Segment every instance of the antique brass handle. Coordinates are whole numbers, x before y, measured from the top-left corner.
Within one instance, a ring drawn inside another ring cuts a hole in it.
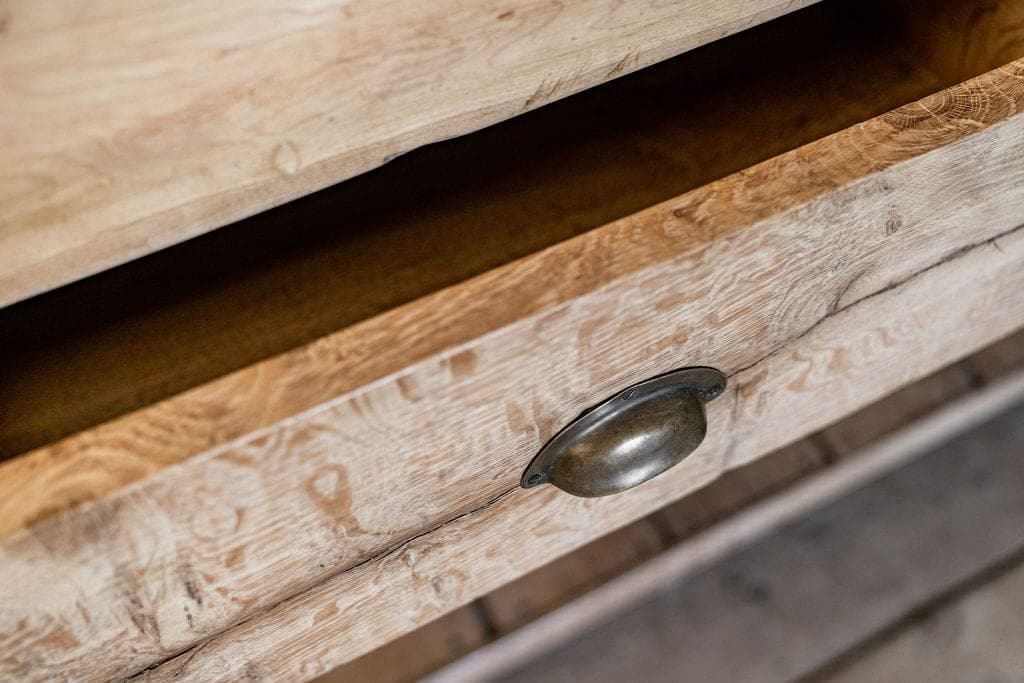
[[[560,431],[540,450],[523,475],[520,486],[528,489],[548,482],[573,495],[588,497],[602,496],[623,491],[646,481],[672,467],[693,452],[703,440],[707,426],[704,405],[722,393],[726,383],[725,375],[714,368],[693,367],[673,371],[631,386],[586,411]]]

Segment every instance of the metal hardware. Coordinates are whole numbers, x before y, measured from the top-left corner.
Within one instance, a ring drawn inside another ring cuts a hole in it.
[[[528,489],[548,482],[570,494],[586,497],[602,496],[623,491],[646,481],[672,467],[693,452],[703,440],[707,426],[704,405],[724,392],[726,376],[715,368],[693,367],[678,370],[635,384],[583,413],[553,437],[540,451],[523,474],[521,486]]]

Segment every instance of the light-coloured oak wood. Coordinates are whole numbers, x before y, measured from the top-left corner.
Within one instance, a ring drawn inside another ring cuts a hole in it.
[[[423,144],[471,131],[809,4],[811,0],[690,0],[686,3],[607,0],[575,0],[556,2],[435,0],[339,0],[242,4],[203,0],[139,3],[128,0],[19,0],[5,3],[0,16],[0,168],[0,306],[186,239],[364,171]]]
[[[168,390],[174,392],[259,359],[262,355],[284,351],[312,335],[319,336],[337,326],[350,325],[381,309],[370,307],[329,317],[300,333],[270,342],[265,339],[277,331],[296,327],[296,321],[315,318],[331,305],[331,298],[363,302],[381,295],[392,306],[410,296],[425,294],[445,282],[430,278],[419,288],[393,295],[389,282],[360,270],[338,281],[327,277],[332,269],[345,272],[343,257],[352,250],[360,261],[372,260],[371,248],[380,248],[392,263],[401,244],[415,240],[416,232],[400,231],[392,241],[363,244],[342,242],[325,266],[310,256],[273,265],[275,277],[261,278],[257,267],[253,276],[238,279],[219,292],[203,292],[190,303],[187,294],[178,298],[183,305],[149,311],[134,303],[115,320],[103,319],[107,308],[119,308],[124,292],[136,289],[134,277],[115,279],[111,288],[84,291],[57,306],[22,309],[0,321],[0,340],[13,347],[33,347],[15,361],[9,355],[0,369],[0,396],[5,407],[0,448],[8,456],[14,444],[42,445],[40,439],[73,425],[71,432],[82,430],[119,413],[142,408]],[[134,449],[130,458],[110,458],[103,464],[106,474],[68,494],[79,502],[136,479],[202,449],[212,447],[273,422],[280,417],[318,403],[329,391],[290,404],[283,396],[281,413],[252,417],[268,406],[248,407],[244,396],[214,398],[208,388],[200,401],[180,401],[168,412],[168,419],[182,420],[181,415],[227,412],[222,421],[197,421],[179,446],[164,443]],[[141,284],[146,300],[161,299],[161,288],[172,281],[191,280],[196,270],[210,269],[194,257],[185,257],[186,270],[159,270],[128,274],[156,285]],[[431,225],[457,221],[460,214],[469,215],[468,224],[484,217],[484,211],[471,209],[473,203],[485,208],[493,198],[489,194],[468,205],[458,204],[455,214],[440,213],[426,222],[412,220],[413,228],[430,232]],[[86,311],[89,318],[99,317],[104,328],[77,335],[74,327],[49,326],[52,321],[75,317],[75,311]],[[451,267],[448,254],[434,265],[416,260],[402,262],[396,277],[413,281],[424,271]],[[645,144],[657,145],[661,153],[669,153],[682,131],[662,124],[667,136],[652,135]],[[848,65],[841,68],[845,77],[875,75],[888,56],[895,60],[899,55],[886,49],[869,62],[871,72],[858,72]],[[683,148],[707,136],[712,117],[685,120],[687,125],[701,134],[684,139]],[[684,157],[684,166],[712,164],[710,149],[692,158]],[[301,274],[313,272],[313,281],[328,281],[327,287],[313,291]],[[556,211],[542,220],[558,238],[569,234],[556,231]],[[712,99],[733,114],[739,114],[739,103]],[[766,44],[760,39],[740,52],[751,55]],[[813,19],[837,23],[848,17],[824,14]],[[604,151],[615,160],[624,147],[616,143]],[[503,243],[486,253],[489,260],[512,245]],[[755,118],[743,134],[748,138],[758,138]],[[793,100],[790,84],[769,79]],[[682,187],[707,176],[683,174]],[[344,288],[347,282],[362,282],[365,277],[370,281],[369,287]],[[629,181],[647,187],[651,178],[631,177]],[[723,146],[731,152],[740,138],[724,140]],[[793,116],[812,116],[812,110],[795,109]],[[555,193],[540,196],[541,203],[554,202]],[[673,80],[656,80],[657,87],[671,87]],[[608,217],[627,207],[620,206],[599,215]],[[42,418],[27,435],[19,430]],[[104,301],[97,317],[94,307],[98,296]],[[786,99],[768,102],[774,112]],[[468,243],[467,235],[456,235],[455,243]],[[790,133],[786,140],[799,140],[803,133]],[[62,341],[47,346],[46,340],[56,336]],[[842,104],[842,100],[829,100],[828,108]],[[253,348],[244,346],[251,339],[260,339]],[[2,335],[18,328],[13,340]],[[803,129],[791,121],[784,129]],[[359,385],[362,378],[355,376],[349,386]],[[228,252],[219,254],[222,260],[233,260]],[[500,311],[491,314],[498,323],[502,320]],[[413,346],[408,361],[418,357]],[[765,124],[777,127],[784,118]],[[624,172],[621,166],[613,164],[615,173]],[[704,72],[702,77],[715,76],[718,72]],[[302,396],[300,386],[290,393]],[[334,210],[330,204],[317,210]],[[760,102],[767,94],[757,91]],[[364,377],[377,375],[372,368]],[[875,78],[871,86],[882,88]],[[905,92],[894,85],[897,95]],[[876,96],[878,104],[887,98]]]
[[[886,439],[914,424],[913,431],[928,433],[931,444],[998,413],[1024,395],[1024,378],[1016,386],[1008,377],[1024,370],[1024,360],[1019,351],[1024,332],[1019,332],[857,411],[824,430],[720,476],[709,485],[648,516],[576,550],[484,596],[451,614],[473,610],[497,638],[455,661],[455,656],[442,662],[428,649],[417,671],[433,671],[449,664],[438,677],[453,680],[488,680],[521,666],[568,638],[577,638],[594,626],[594,619],[608,617],[605,611],[582,606],[598,599],[589,597],[592,591],[620,591],[624,588],[608,586],[619,575],[629,575],[622,586],[633,586],[645,572],[643,565],[706,532],[714,525],[733,526],[736,514],[759,517],[757,505],[768,498],[790,495],[831,465],[844,459],[878,451],[864,446]],[[398,680],[412,680],[394,667],[389,654],[392,647],[410,648],[412,643],[442,639],[447,631],[457,638],[459,632],[443,619],[432,622],[325,675],[324,680],[345,680],[346,672],[374,671],[386,678],[389,671],[396,670]],[[643,543],[653,525],[669,547],[658,552],[654,544]],[[602,606],[621,605],[629,600],[602,599]],[[997,386],[984,386],[987,380],[998,380]],[[849,486],[859,485],[859,479],[847,479]],[[993,375],[977,370],[983,364]],[[910,455],[923,449],[915,445]],[[988,359],[999,359],[998,368]],[[897,440],[906,449],[908,440]],[[544,617],[556,609],[559,615]],[[555,629],[550,622],[564,624]]]
[[[678,470],[639,488],[632,497],[582,500],[554,493],[546,500],[531,499],[520,490],[502,500],[329,581],[147,673],[146,680],[230,680],[245,672],[270,678],[309,677],[345,659],[345,649],[358,654],[368,641],[392,639],[425,611],[442,610],[446,598],[458,602],[502,583],[510,572],[534,566],[568,548],[584,528],[650,510],[696,478],[713,476],[713,461],[732,445],[718,428],[728,427],[729,416],[718,413],[720,420],[709,435],[716,445],[698,454],[699,462],[685,461]],[[937,430],[929,428],[896,437],[909,443],[884,443],[877,458],[847,460],[838,476],[829,477],[799,497],[785,496],[770,505],[773,512],[743,515],[743,523],[700,544],[650,577],[655,584],[679,573],[680,565],[698,568],[798,511],[825,501],[857,481],[865,481],[906,461],[906,456],[935,443],[936,433],[948,435],[951,425],[976,423],[977,414],[991,415],[989,406],[1019,400],[1024,380],[1018,375],[1011,384],[991,394],[971,411],[950,411]],[[920,298],[931,298],[925,291],[946,282],[963,288],[976,268],[1000,251],[992,248],[932,270],[910,286]],[[837,350],[852,350],[849,329],[840,330],[837,322],[802,338],[793,351],[827,361]],[[844,317],[863,326],[878,318],[880,305],[895,313],[904,304],[924,301],[892,291],[874,297],[872,305],[851,308]],[[803,394],[791,384],[787,427],[799,431],[801,422],[816,412],[817,393]],[[1024,234],[1018,232],[1013,241],[1016,263],[993,274],[997,279],[1017,272],[1015,286],[1020,285],[1024,248]],[[878,327],[857,334],[859,343],[879,348]],[[902,344],[890,333],[884,344],[890,354],[903,344],[909,350],[916,340],[904,337]],[[614,604],[595,606],[604,615],[631,600],[620,595],[610,597]],[[876,356],[865,374],[870,376],[893,362]],[[941,304],[921,307],[921,315],[940,315]],[[509,548],[521,548],[532,540],[530,556],[509,553]]]
[[[745,466],[726,473],[707,486],[662,510],[608,535],[484,596],[479,602],[497,636],[505,635],[559,606],[656,556],[673,544],[737,510],[744,505],[824,465],[824,455],[811,440],[804,439]]]
[[[604,536],[484,596],[478,600],[335,669],[317,679],[317,683],[340,683],[344,681],[381,680],[399,683],[414,680],[468,654],[469,650],[440,657],[436,648],[427,646],[419,657],[412,651],[419,644],[453,640],[462,643],[465,613],[476,614],[491,638],[501,638],[626,572],[630,571],[666,551],[667,547],[721,520],[741,507],[823,467],[825,463],[820,450],[807,438],[740,468],[726,473],[703,488],[666,508]],[[406,653],[411,662],[398,665],[393,661],[395,652]],[[450,615],[460,615],[454,622],[447,620]]]
[[[1024,63],[1015,63],[977,79],[335,334],[306,347],[0,466],[2,537],[0,548],[0,672],[17,677],[126,675],[187,650],[152,673],[159,677],[181,669],[199,678],[242,675],[241,667],[287,678],[321,673],[710,480],[974,350],[1024,322],[1024,234],[1016,228],[1024,197],[1019,159],[1024,143]],[[520,469],[562,423],[618,387],[671,368],[696,363],[716,365],[733,377],[730,391],[713,406],[708,444],[669,475],[627,495],[596,501],[571,500],[552,491],[516,491]]]
[[[719,526],[503,640],[496,641],[428,678],[424,683],[590,680],[599,683],[629,679],[664,682],[817,680],[810,675],[970,579],[1024,552],[1024,499],[1016,493],[1024,483],[1024,373],[1012,380],[986,387],[781,494],[749,508]],[[910,667],[905,677],[861,676],[845,680],[882,681],[919,680]]]
[[[8,309],[0,309],[0,459],[20,454],[157,402],[562,241],[685,192],[959,82],[915,57],[905,33],[898,30],[877,31],[877,26],[893,26],[921,0],[844,1],[819,4],[632,75],[477,133],[404,156],[386,167],[288,205]],[[974,63],[976,76],[1011,60]],[[945,49],[960,49],[951,38]]]
[[[489,635],[478,617],[478,611],[471,605],[449,613],[434,622],[429,629],[420,629],[404,638],[393,641],[374,652],[373,656],[357,659],[323,676],[316,683],[410,683],[487,643]]]

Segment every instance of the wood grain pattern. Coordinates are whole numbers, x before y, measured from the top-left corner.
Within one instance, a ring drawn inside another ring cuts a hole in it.
[[[6,169],[0,187],[0,305],[4,305],[183,240],[370,169],[420,145],[471,131],[806,5],[813,0],[691,0],[685,3],[611,0],[444,2],[353,0],[286,2],[271,0],[243,7],[214,0],[138,4],[129,0],[21,0],[5,3],[0,20],[0,81],[3,85],[0,167]]]
[[[896,429],[889,419],[878,424],[887,434],[864,449],[815,470],[764,499],[748,500],[742,509],[676,545],[660,555],[517,630],[487,644],[424,679],[430,683],[495,680],[575,638],[579,638],[599,624],[686,579],[733,555],[814,509],[820,509],[852,491],[892,473],[900,467],[1018,405],[1024,400],[1024,371],[1018,366],[1015,372],[954,401],[925,417]],[[709,486],[655,514],[677,509],[688,517],[688,501],[721,490],[727,500],[744,491],[729,480],[737,475],[750,475],[746,491],[759,491],[756,473],[770,473],[774,453],[723,475]],[[934,375],[899,391],[911,400],[930,400],[935,393],[927,384]],[[762,672],[783,662],[769,656],[772,665],[754,658],[747,670]],[[873,414],[874,403],[850,417],[870,429],[863,416]],[[730,631],[722,619],[712,619],[704,631]],[[808,648],[820,661],[829,655],[822,646]],[[1015,529],[1013,521],[1000,518],[1002,529]],[[919,396],[907,391],[923,384],[928,388]],[[985,539],[997,545],[1003,542],[993,534]],[[832,615],[837,621],[856,610]],[[830,535],[843,546],[845,535]],[[818,434],[804,440],[819,443]],[[828,630],[817,630],[814,637],[825,635]],[[728,645],[729,661],[736,647]],[[1003,501],[994,501],[996,510]],[[763,619],[759,630],[764,633]],[[711,496],[712,503],[721,501]]]
[[[268,678],[309,678],[396,636],[571,549],[596,526],[607,528],[635,519],[714,477],[723,468],[757,456],[768,443],[824,426],[834,413],[849,412],[927,371],[920,340],[941,337],[945,343],[929,348],[949,361],[978,342],[976,330],[998,325],[1005,315],[1024,316],[1024,303],[1018,295],[1024,279],[1024,229],[970,250],[903,283],[843,309],[787,345],[783,351],[736,374],[729,396],[734,409],[712,411],[707,441],[689,460],[624,496],[593,499],[572,498],[553,490],[514,490],[502,498],[336,576],[144,674],[144,680],[232,680],[244,675]],[[838,357],[856,360],[839,375],[830,369]],[[949,286],[959,293],[952,299],[934,296],[935,289]],[[751,430],[752,423],[764,419],[773,430]]]
[[[382,168],[303,199],[0,312],[0,459],[20,454],[152,404],[540,250],[957,83],[916,59],[897,18],[921,0],[831,0],[506,122],[471,135],[409,153]],[[978,65],[975,76],[1004,64],[1010,59]]]
[[[288,673],[302,659],[302,675],[321,672],[456,606],[613,527],[618,526],[993,340],[1023,322],[1020,215],[1024,194],[1019,160],[1024,140],[1024,62],[1015,64],[642,212],[179,397],[0,465],[2,538],[0,557],[0,674],[18,677],[125,675],[177,654],[244,620],[236,634],[206,643],[190,665],[219,676],[247,662]],[[549,492],[513,491],[522,465],[562,423],[616,388],[676,366],[714,364],[733,377],[731,393],[715,404],[710,443],[662,482],[608,502],[566,501]],[[308,638],[315,621],[317,633],[339,633],[313,647]],[[298,657],[292,647],[316,649],[316,657]],[[521,543],[537,552],[507,553]]]
[[[774,503],[792,507],[781,524],[761,526],[761,535],[740,534],[739,519],[753,525],[774,515],[773,508],[757,506],[720,528],[733,530],[735,544],[707,563],[686,565],[716,534],[700,537],[689,552],[663,558],[676,560],[672,576],[665,561],[639,570],[601,592],[633,593],[638,600],[618,614],[604,612],[560,648],[556,638],[550,651],[538,639],[525,660],[502,671],[456,664],[423,682],[553,683],[572,679],[597,683],[636,680],[654,683],[720,681],[775,682],[817,680],[811,673],[985,570],[1024,553],[1024,498],[1017,494],[1024,481],[1024,427],[1023,382],[1017,381],[1016,404],[947,442],[940,442],[924,453],[911,453],[866,480],[852,475],[855,466],[883,456],[876,447],[803,484]],[[824,503],[806,500],[811,486],[843,473],[853,480]],[[902,676],[870,675],[871,668],[842,680],[883,682],[937,680],[908,666]],[[960,681],[990,679],[970,677],[961,669]],[[508,656],[489,647],[498,662]],[[805,498],[802,515],[795,502]]]
[[[481,607],[498,636],[506,634],[664,551],[667,546],[677,543],[750,502],[825,465],[822,451],[811,441],[805,439],[739,468],[730,471],[672,505],[587,545],[482,597]]]
[[[401,639],[393,641],[374,652],[372,657],[356,659],[324,676],[316,683],[407,683],[416,680],[445,664],[483,645],[489,636],[477,617],[477,611],[472,605],[449,613],[431,624],[432,628],[418,630]]]
[[[125,418],[89,431],[87,437],[69,439],[34,453],[26,462],[5,466],[0,483],[0,500],[10,503],[0,509],[0,528],[10,530],[51,511],[92,499],[188,457],[266,427],[397,370],[414,361],[465,342],[482,333],[575,296],[653,260],[669,257],[687,246],[669,233],[645,247],[637,236],[645,233],[642,225],[636,230],[625,221],[604,233],[568,243],[518,265],[485,275],[462,295],[493,291],[460,311],[461,303],[446,293],[393,312]],[[872,164],[882,167],[915,152],[916,123],[906,130],[883,119],[837,138],[849,147],[854,165],[838,171],[828,166],[848,163],[843,154],[809,168],[808,174],[833,174],[835,183],[868,172]],[[937,146],[969,130],[974,123],[966,116],[950,129],[926,132],[924,137]],[[756,219],[752,209],[736,206],[722,220],[733,225]],[[800,176],[798,156],[788,163],[787,193],[808,178]],[[875,145],[897,155],[893,160],[864,158],[858,149]],[[392,329],[408,325],[416,332],[400,346],[391,343]],[[895,241],[876,234],[878,244],[924,239],[925,235],[897,231]],[[41,485],[46,478],[45,504],[29,502],[43,494],[38,488],[15,495],[28,480]],[[18,476],[28,461],[36,471],[43,460],[52,461],[46,475]],[[741,195],[774,172],[767,165],[759,177],[742,182]],[[828,190],[810,182],[802,190],[806,195]],[[687,223],[686,209],[679,209],[680,216],[669,216],[669,222]],[[617,240],[616,253],[592,256]],[[903,218],[895,214],[886,218],[888,232]],[[1004,113],[994,109],[983,113],[982,119],[996,119]],[[944,105],[954,109],[973,104],[950,101]],[[333,364],[335,356],[345,356],[345,364]],[[958,98],[974,97],[968,91],[959,91]],[[967,212],[970,201],[953,209]],[[804,197],[794,193],[792,203],[797,205]],[[1012,97],[996,106],[1016,104]],[[765,203],[766,212],[773,211],[773,202]],[[905,201],[916,201],[907,189]],[[447,323],[454,310],[456,324]],[[782,211],[787,200],[775,204]]]
[[[639,568],[685,546],[687,540],[713,526],[718,530],[735,523],[737,513],[753,514],[763,499],[788,496],[841,459],[865,455],[864,445],[875,444],[892,434],[936,420],[944,426],[951,422],[943,418],[950,409],[960,413],[997,390],[983,385],[988,381],[1002,381],[1011,374],[1021,377],[1019,398],[1024,395],[1024,357],[1018,353],[1022,332],[987,347],[952,366],[946,367],[848,416],[824,430],[724,474],[705,487],[648,516],[576,550],[479,598],[474,604],[454,611],[475,610],[496,638],[469,653],[442,661],[429,650],[423,656],[430,661],[416,671],[434,671],[447,664],[435,677],[444,680],[488,680],[520,667],[554,645],[551,622],[572,623],[568,628],[559,628],[565,639],[581,635],[608,614],[583,607],[599,599],[591,591],[619,591],[609,584],[619,581],[618,574],[637,578],[647,570]],[[349,671],[372,671],[385,678],[394,669],[389,650],[404,641],[438,640],[452,628],[441,618],[326,674],[322,680],[341,681]],[[1014,403],[1013,398],[988,404],[972,424],[982,422]],[[671,548],[649,555],[654,546],[642,543],[653,526]],[[943,432],[951,438],[971,425],[958,422]],[[624,585],[634,585],[634,579],[623,578]],[[859,485],[859,480],[850,481],[849,489]],[[412,680],[398,672],[397,680]],[[994,374],[980,373],[981,365]],[[558,615],[545,620],[554,609]],[[938,444],[945,436],[931,439]],[[640,547],[640,554],[628,550]],[[990,359],[1000,360],[997,368]]]
[[[666,550],[666,546],[709,526],[736,510],[824,466],[824,459],[816,446],[806,439],[723,475],[701,489],[666,508],[604,536],[482,597],[478,600],[335,669],[317,679],[317,683],[340,683],[344,681],[411,681],[467,655],[468,651],[439,656],[437,648],[428,644],[463,639],[462,625],[467,613],[479,615],[479,628],[487,632],[489,642],[499,639],[617,576],[649,561]],[[411,663],[395,664],[394,652],[404,652]],[[413,651],[419,643],[428,643],[420,655]],[[453,623],[447,619],[452,615],[460,615]]]

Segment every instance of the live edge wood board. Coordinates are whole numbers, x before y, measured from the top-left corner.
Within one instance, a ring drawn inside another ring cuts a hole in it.
[[[686,492],[998,338],[1024,323],[1024,165],[1024,61],[982,76],[262,363],[0,465],[0,677],[38,679],[60,676],[106,678],[142,673],[155,678],[234,679],[247,674],[290,678],[315,675],[410,629]],[[730,375],[729,392],[711,406],[709,438],[694,456],[671,472],[627,494],[594,500],[577,500],[551,490],[518,491],[517,476],[542,442],[590,403],[633,381],[689,364],[712,364]]]
[[[246,3],[200,0],[139,3],[128,0],[13,0],[0,6],[0,282],[0,307],[194,236],[368,170],[418,146],[479,128],[809,4],[814,0],[689,0],[680,3],[637,0],[563,0],[555,3],[520,0],[344,0]]]

